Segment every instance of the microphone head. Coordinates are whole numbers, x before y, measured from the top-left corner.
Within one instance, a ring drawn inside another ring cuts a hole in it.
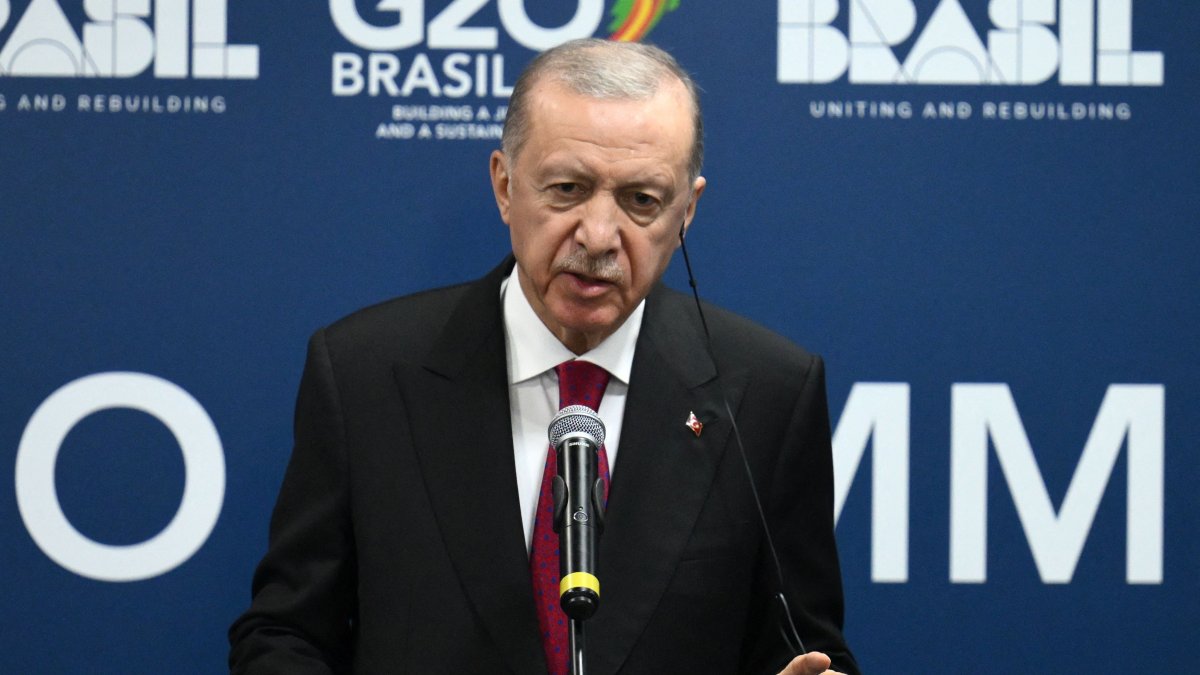
[[[591,438],[597,447],[603,445],[605,438],[605,426],[594,410],[584,405],[572,405],[564,408],[557,413],[551,422],[548,429],[549,440],[552,447],[557,447],[561,441],[569,436],[582,434]]]

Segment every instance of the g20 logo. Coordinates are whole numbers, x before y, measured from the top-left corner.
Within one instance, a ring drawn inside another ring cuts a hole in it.
[[[369,53],[335,52],[332,59],[332,92],[334,96],[379,95],[404,98],[419,93],[434,98],[496,97],[505,99],[512,91],[505,79],[504,55],[499,52],[501,27],[512,40],[529,49],[542,51],[572,39],[592,36],[601,30],[605,14],[605,0],[575,0],[572,16],[560,26],[542,26],[529,16],[524,0],[496,0],[499,25],[468,25],[491,0],[454,0],[431,17],[427,16],[424,0],[381,0],[369,18],[360,14],[356,0],[328,0],[333,24],[346,40]],[[619,0],[609,9],[608,39],[633,42],[644,38],[666,13],[678,8],[680,0]],[[417,46],[424,49],[400,54]]]
[[[368,22],[359,14],[355,0],[330,0],[330,11],[334,24],[345,38],[357,46],[374,51],[393,51],[411,48],[422,44],[431,49],[456,49],[493,50],[499,48],[498,31],[494,26],[465,26],[490,0],[454,0],[426,23],[424,0],[382,0],[375,8],[380,12],[397,14],[394,23],[382,27]],[[534,22],[528,15],[524,0],[496,0],[501,26],[514,41],[530,49],[540,51],[569,40],[594,35],[600,29],[604,14],[604,0],[577,0],[573,17],[560,27],[544,27]],[[680,0],[618,0],[610,10],[609,39],[636,42],[645,37],[664,15],[678,7]]]

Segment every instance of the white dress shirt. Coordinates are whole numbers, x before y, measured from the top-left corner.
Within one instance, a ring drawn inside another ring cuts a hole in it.
[[[595,348],[578,357],[561,343],[539,319],[522,290],[514,272],[501,285],[511,420],[518,492],[527,550],[531,544],[535,516],[549,446],[548,426],[559,409],[558,377],[553,367],[563,362],[578,358],[596,364],[610,373],[610,380],[597,412],[606,427],[605,446],[611,475],[615,468],[628,386],[635,348],[644,312],[644,299],[619,329]]]

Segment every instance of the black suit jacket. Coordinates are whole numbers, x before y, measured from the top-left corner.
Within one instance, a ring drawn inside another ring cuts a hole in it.
[[[545,673],[516,487],[499,285],[513,264],[511,257],[481,281],[401,298],[356,313],[313,335],[297,404],[294,448],[272,521],[269,548],[254,577],[252,607],[230,628],[232,671],[240,673]],[[831,451],[822,362],[793,344],[749,322],[712,307],[706,308],[720,375],[708,355],[691,300],[659,286],[649,296],[631,375],[618,465],[614,471],[598,566],[602,606],[587,624],[589,672],[598,675],[653,673],[775,673],[788,659],[769,597],[778,587],[721,396],[733,407],[784,568],[790,607],[808,648],[829,652],[840,670],[858,672],[842,638],[842,591],[832,525]],[[691,411],[705,424],[699,438],[684,423]]]

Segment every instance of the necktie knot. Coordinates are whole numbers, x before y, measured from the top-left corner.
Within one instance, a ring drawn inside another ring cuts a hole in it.
[[[610,377],[608,372],[600,366],[586,361],[574,360],[562,363],[555,367],[559,380],[559,409],[572,405],[584,405],[597,411]]]

